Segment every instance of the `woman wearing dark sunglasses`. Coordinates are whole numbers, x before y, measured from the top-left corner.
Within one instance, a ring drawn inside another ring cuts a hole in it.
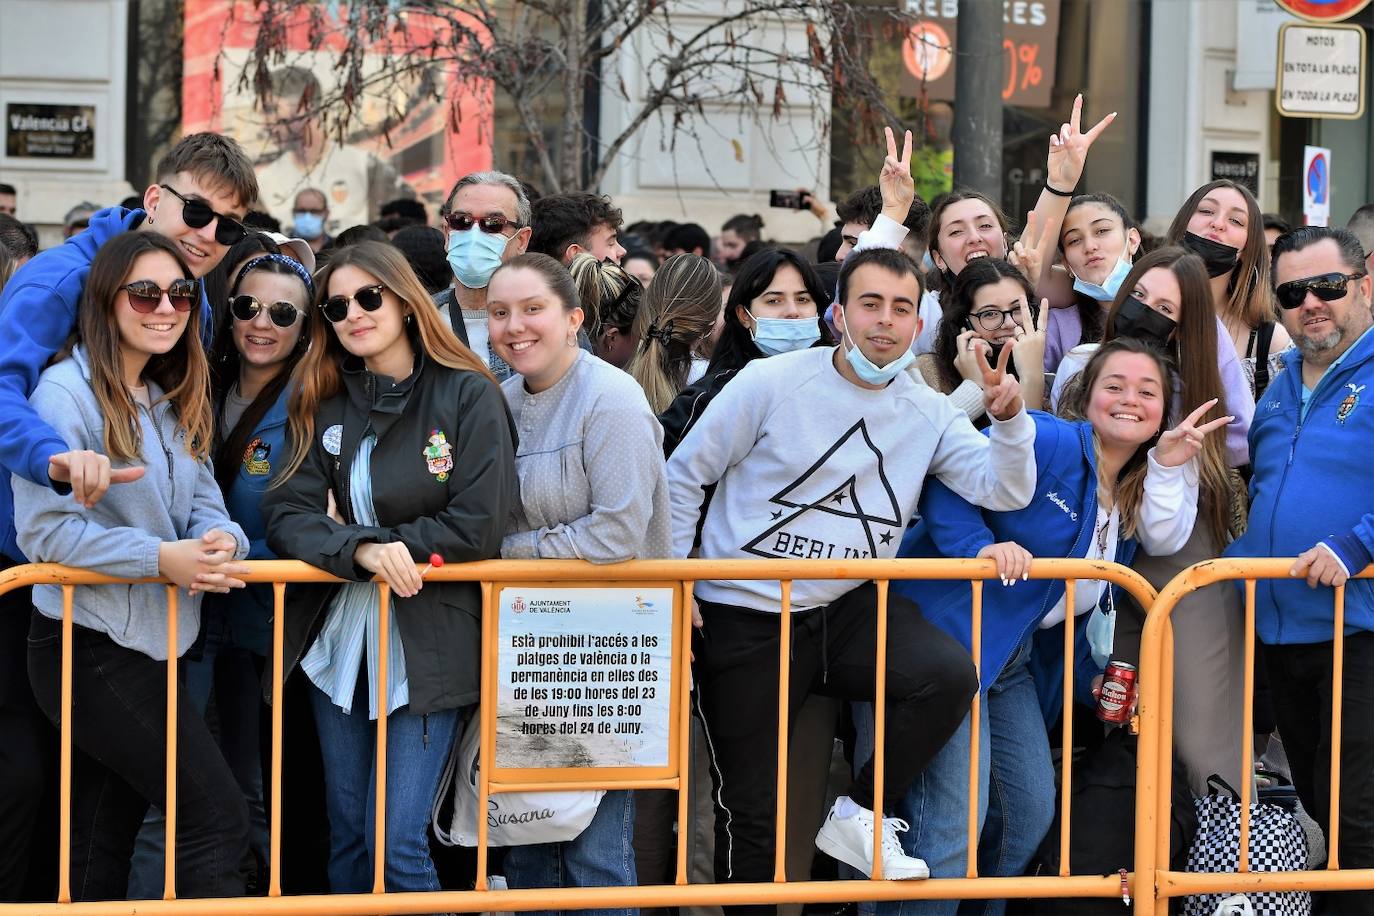
[[[329,881],[333,892],[364,892],[371,887],[375,830],[371,797],[375,787],[373,719],[387,715],[386,887],[396,892],[439,889],[427,842],[431,808],[464,708],[479,700],[481,594],[475,583],[425,583],[416,565],[436,553],[449,563],[497,557],[516,491],[512,424],[493,376],[446,326],[401,252],[386,243],[362,242],[340,250],[318,277],[317,307],[306,329],[308,348],[297,369],[287,417],[291,448],[280,471],[286,479],[264,500],[269,546],[280,555],[296,557],[348,581],[343,585],[288,590],[284,652],[289,671],[299,665],[308,679],[323,758],[330,837]],[[386,702],[379,705],[379,599],[373,576],[391,588]]]
[[[56,363],[44,372],[30,401],[39,415],[72,446],[102,452],[118,465],[140,466],[142,478],[115,488],[91,508],[16,476],[13,483],[19,546],[31,560],[80,566],[109,575],[132,578],[164,576],[177,585],[177,643],[168,645],[168,594],[161,584],[80,588],[73,603],[74,740],[77,751],[72,780],[72,887],[80,899],[124,899],[134,838],[149,806],[165,803],[166,658],[184,654],[199,632],[201,593],[242,586],[234,560],[248,551],[248,538],[228,515],[208,462],[212,436],[208,368],[199,337],[199,288],[175,244],[157,233],[124,233],[105,244],[92,263],[76,328]],[[177,710],[178,809],[177,890],[183,896],[234,896],[245,890],[239,864],[247,848],[248,818],[244,797],[202,717],[188,702]],[[60,698],[62,590],[59,586],[35,586],[27,656],[30,679],[38,704],[55,724],[66,714]]]

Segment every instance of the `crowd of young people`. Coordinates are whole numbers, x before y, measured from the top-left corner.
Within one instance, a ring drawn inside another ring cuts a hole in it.
[[[1026,581],[1033,557],[1081,557],[1129,564],[1158,587],[1197,560],[1229,555],[1302,555],[1293,572],[1315,589],[1342,583],[1374,555],[1374,523],[1353,491],[1356,467],[1336,469],[1326,520],[1275,531],[1297,509],[1287,470],[1312,481],[1333,450],[1359,454],[1371,287],[1360,242],[1344,230],[1299,229],[1275,240],[1271,265],[1257,202],[1242,185],[1214,180],[1193,192],[1153,251],[1125,207],[1105,192],[1078,193],[1088,152],[1112,116],[1083,131],[1080,100],[1047,149],[1047,183],[1019,238],[994,201],[967,189],[920,202],[910,174],[911,138],[891,134],[879,180],[842,206],[841,243],[829,265],[762,242],[756,217],[728,222],[728,283],[689,233],[658,256],[622,246],[619,209],[591,194],[531,200],[522,182],[495,171],[459,180],[442,208],[450,285],[432,296],[409,249],[361,231],[304,253],[242,225],[258,194],[251,164],[234,142],[211,133],[185,137],[163,159],[140,207],[97,211],[85,231],[19,268],[0,291],[0,462],[13,484],[0,489],[3,563],[52,562],[176,584],[177,645],[167,644],[167,591],[153,584],[78,588],[75,600],[71,889],[78,900],[125,897],[145,815],[163,802],[167,658],[180,656],[191,702],[178,705],[178,894],[219,898],[252,892],[265,849],[262,818],[271,703],[286,703],[290,740],[309,749],[287,756],[288,888],[366,892],[374,859],[374,721],[387,718],[386,888],[412,892],[453,886],[429,829],[447,763],[479,700],[481,599],[475,583],[427,582],[419,564],[494,559],[986,557],[995,560],[1002,587],[985,590],[981,658],[971,659],[970,591],[964,582],[895,582],[888,604],[885,747],[873,747],[877,585],[824,579],[792,583],[790,717],[818,696],[845,703],[853,781],[834,798],[810,800],[817,850],[869,875],[880,812],[882,873],[891,880],[964,875],[968,804],[978,804],[980,875],[1022,875],[1052,823],[1056,786],[1050,744],[1065,627],[1073,627],[1086,687],[1110,660],[1136,662],[1143,611],[1116,588],[1081,580],[1069,608],[1063,581]],[[702,580],[693,603],[694,706],[711,789],[715,881],[770,881],[774,867],[776,737],[780,583]],[[60,708],[62,589],[43,585],[0,599],[4,742],[0,770],[0,899],[44,899],[41,833]],[[1245,631],[1240,593],[1225,584],[1195,591],[1175,611],[1175,753],[1194,793],[1215,773],[1238,785]],[[1308,594],[1265,586],[1257,610],[1279,723],[1303,805],[1324,812],[1323,716],[1288,694],[1328,669],[1304,652],[1330,638]],[[663,833],[665,811],[614,790],[576,839],[512,847],[497,861],[511,888],[636,884],[636,829]],[[243,559],[299,558],[344,582],[288,587],[284,615],[285,696],[258,692],[271,650],[271,590],[243,585]],[[1342,864],[1374,866],[1374,800],[1347,789],[1342,810]],[[375,578],[391,586],[385,704],[377,702],[382,635]],[[1346,620],[1363,639],[1371,597],[1352,590]],[[954,912],[957,901],[883,904],[884,911]],[[971,782],[967,749],[976,698],[982,754]],[[1345,743],[1355,761],[1374,755],[1374,737]],[[884,755],[883,798],[874,797],[874,753]]]

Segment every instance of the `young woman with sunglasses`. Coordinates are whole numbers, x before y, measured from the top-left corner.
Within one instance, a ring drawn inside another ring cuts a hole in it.
[[[1108,616],[1120,598],[1119,590],[1088,579],[1076,582],[1074,607],[1067,609],[1065,583],[1057,580],[1023,581],[1033,557],[1075,557],[1129,563],[1139,544],[1167,554],[1186,543],[1197,513],[1196,458],[1208,436],[1230,418],[1201,422],[1206,402],[1166,433],[1174,374],[1168,359],[1156,348],[1134,338],[1118,338],[1098,349],[1086,370],[1073,422],[1036,413],[1037,492],[1025,509],[995,513],[971,505],[934,480],[922,492],[918,524],[904,536],[900,557],[994,558],[1003,584],[988,583],[983,590],[978,806],[981,835],[977,853],[980,875],[1020,876],[1052,823],[1055,807],[1054,772],[1038,683],[1062,684],[1064,622],[1091,615],[1082,635],[1095,655],[1093,673],[1100,672],[1110,650]],[[966,719],[895,812],[913,825],[903,839],[910,853],[925,859],[935,877],[958,877],[966,873],[970,719]],[[894,584],[894,590],[918,602],[926,618],[972,650],[970,600],[966,582],[910,581]],[[893,913],[955,913],[957,902],[928,901],[878,909]],[[1005,902],[990,901],[981,912],[1001,913]],[[1042,642],[1053,647],[1039,660],[1034,647]],[[1085,671],[1078,682],[1085,687],[1092,677]]]
[[[512,559],[580,559],[598,563],[670,556],[670,519],[661,430],[640,389],[630,377],[577,347],[577,334],[583,319],[572,277],[556,260],[543,254],[528,253],[512,259],[494,272],[486,294],[491,339],[498,353],[517,372],[501,386],[521,436],[516,461],[521,493],[502,542],[501,557]],[[574,840],[508,848],[504,874],[511,887],[630,886],[636,884],[633,793],[623,790],[605,792],[590,824]],[[634,914],[635,910],[589,910],[603,916]]]
[[[1248,387],[1235,371],[1228,384],[1218,365],[1218,348],[1230,349],[1228,339],[1218,339],[1206,268],[1201,258],[1179,247],[1169,245],[1136,260],[1106,318],[1105,342],[1121,337],[1137,337],[1172,354],[1180,378],[1172,402],[1172,416],[1180,416],[1186,405],[1217,401],[1206,420],[1223,413],[1232,417],[1224,436],[1209,436],[1198,458],[1200,500],[1197,523],[1184,547],[1167,555],[1142,548],[1131,565],[1158,589],[1189,565],[1219,556],[1237,531],[1237,516],[1244,513],[1243,490],[1233,469],[1249,458],[1244,444],[1254,410]],[[1180,601],[1172,617],[1175,635],[1175,748],[1194,793],[1205,794],[1207,777],[1216,772],[1234,786],[1242,778],[1237,751],[1241,743],[1241,719],[1234,712],[1242,707],[1244,623],[1239,591],[1227,582],[1197,590]],[[1118,616],[1116,657],[1135,663],[1145,612],[1126,599]],[[1082,347],[1066,356],[1058,375],[1068,377]],[[1082,378],[1070,380],[1061,397],[1070,404]]]
[[[1035,308],[1035,291],[1017,267],[999,258],[980,258],[970,262],[956,278],[937,334],[934,351],[919,356],[915,364],[929,386],[945,394],[979,426],[988,424],[983,406],[983,377],[978,365],[977,351],[983,351],[988,362],[995,365],[1002,346],[1013,347],[1011,370],[1021,382],[1022,394],[1028,409],[1042,409],[1044,401],[1044,372],[1045,323],[1050,310],[1044,304]]]
[[[202,593],[242,586],[234,559],[248,553],[248,538],[230,518],[208,462],[213,432],[207,361],[200,343],[199,285],[174,242],[154,233],[125,233],[106,242],[91,264],[76,330],[55,363],[43,373],[31,399],[37,414],[73,446],[101,452],[116,464],[139,467],[138,478],[113,489],[92,507],[15,476],[13,483],[19,544],[30,560],[73,565],[124,578],[167,577],[177,586],[176,644],[168,645],[168,594],[162,585],[96,586],[77,590],[73,610],[74,663],[72,821],[72,891],[78,899],[124,899],[135,837],[149,806],[165,804],[166,659],[184,654],[199,632]],[[239,868],[248,843],[248,811],[241,791],[203,719],[191,704],[182,702],[177,711],[178,782],[177,887],[181,896],[235,896],[245,889]],[[28,665],[34,697],[53,724],[66,715],[60,699],[62,588],[37,585],[28,643]]]
[[[375,769],[373,719],[387,715],[387,804],[385,882],[389,890],[416,891],[440,888],[428,847],[429,815],[464,708],[479,700],[481,598],[476,583],[426,583],[417,566],[435,553],[449,563],[495,558],[515,496],[513,433],[501,394],[489,371],[449,330],[400,251],[385,243],[363,242],[338,251],[317,278],[317,309],[306,327],[307,349],[293,376],[287,432],[291,446],[277,470],[284,478],[264,502],[269,547],[348,580],[344,585],[288,590],[284,652],[289,672],[299,666],[308,679],[323,759],[331,846],[329,878],[333,892],[363,893],[372,885]],[[380,612],[374,577],[391,587],[385,703],[378,703]]]
[[[1257,399],[1274,375],[1282,368],[1281,352],[1291,346],[1291,339],[1276,317],[1271,290],[1269,249],[1265,238],[1262,213],[1252,193],[1241,184],[1222,178],[1199,187],[1181,206],[1166,236],[1167,244],[1183,246],[1203,259],[1206,266],[1213,305],[1237,356],[1253,399]]]

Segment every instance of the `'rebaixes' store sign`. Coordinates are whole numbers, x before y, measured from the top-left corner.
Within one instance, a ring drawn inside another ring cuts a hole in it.
[[[1050,103],[1054,81],[1060,16],[1060,0],[1003,0],[1003,63],[1001,94],[1004,104],[1033,108],[1047,107]],[[913,21],[902,47],[904,65],[900,88],[904,95],[919,97],[923,91],[929,100],[953,101],[955,92],[955,62],[959,0],[904,0],[903,11]]]
[[[10,102],[5,105],[5,155],[9,158],[69,159],[90,160],[95,159],[95,106],[79,105],[16,103]]]

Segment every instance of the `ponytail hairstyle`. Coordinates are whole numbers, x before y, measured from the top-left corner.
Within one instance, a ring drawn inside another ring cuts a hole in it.
[[[89,360],[91,385],[105,422],[103,450],[113,460],[128,462],[141,460],[143,442],[137,406],[124,380],[122,349],[115,311],[116,302],[137,258],[149,253],[166,253],[176,262],[184,278],[195,282],[197,295],[180,338],[169,352],[150,356],[142,376],[155,382],[164,392],[161,399],[170,402],[183,431],[185,452],[201,461],[209,458],[213,432],[208,363],[201,341],[202,317],[200,286],[174,242],[157,232],[126,231],[102,245],[92,263],[83,294],[76,327],[58,359],[65,357],[77,343],[83,347]]]
[[[1009,221],[999,205],[986,195],[970,188],[962,188],[944,193],[936,197],[931,205],[929,221],[926,232],[926,249],[931,255],[940,254],[939,238],[945,212],[951,205],[967,200],[977,200],[986,204],[997,221],[1004,236],[1010,231]],[[923,282],[923,287],[936,291],[952,288],[955,277],[952,271],[937,266]]]
[[[722,308],[722,287],[719,272],[708,259],[690,254],[680,254],[666,259],[647,288],[631,334],[640,342],[625,370],[640,384],[655,414],[663,413],[687,383],[695,346],[712,331]]]
[[[330,279],[337,269],[348,265],[373,276],[401,301],[412,344],[418,353],[446,368],[474,372],[496,385],[496,380],[486,365],[457,338],[447,322],[441,316],[402,252],[387,242],[365,240],[336,250],[327,265],[316,276],[315,306],[319,308],[328,297]],[[349,357],[331,323],[321,314],[305,327],[309,338],[304,356],[299,360],[291,377],[292,394],[288,406],[288,435],[292,445],[291,459],[273,486],[287,479],[302,464],[314,438],[315,420],[323,403],[343,391],[342,363]]]
[[[1224,321],[1239,321],[1249,328],[1256,328],[1263,322],[1277,319],[1270,279],[1271,265],[1264,233],[1263,216],[1254,195],[1243,185],[1227,179],[1220,179],[1202,185],[1186,200],[1174,218],[1165,239],[1166,245],[1181,245],[1189,223],[1202,199],[1219,187],[1237,191],[1245,202],[1247,213],[1247,236],[1227,286],[1226,302],[1217,304],[1216,311]]]
[[[1104,342],[1099,346],[1082,371],[1061,409],[1061,415],[1070,420],[1086,421],[1093,389],[1109,358],[1118,353],[1140,354],[1151,358],[1159,367],[1164,398],[1176,387],[1176,375],[1172,360],[1156,347],[1136,338],[1123,337]],[[1121,469],[1114,484],[1103,480],[1100,443],[1094,431],[1095,464],[1098,470],[1098,489],[1114,491],[1115,503],[1119,513],[1120,537],[1133,538],[1137,532],[1148,464],[1148,451],[1155,446],[1168,425],[1169,418],[1167,410],[1161,416],[1160,426],[1148,440],[1140,445]]]
[[[642,290],[638,280],[627,273],[618,265],[608,262],[600,262],[592,255],[584,252],[575,256],[564,272],[570,274],[576,290],[575,305],[580,305],[584,313],[584,324],[592,341],[599,339],[608,320],[612,314],[620,318],[624,313],[637,311],[642,298]],[[543,275],[549,270],[546,264],[537,269]],[[609,321],[612,326],[621,327],[616,321]]]
[[[254,273],[267,273],[296,279],[300,292],[299,305],[304,313],[297,320],[301,326],[296,345],[277,373],[258,393],[231,430],[219,426],[226,398],[238,382],[242,361],[232,331],[234,317],[226,305],[218,323],[210,357],[212,403],[217,427],[214,454],[215,477],[222,491],[228,493],[237,476],[244,452],[252,433],[286,388],[294,369],[304,355],[310,341],[309,328],[311,323],[325,320],[313,307],[314,287],[303,265],[286,263],[288,256],[269,254],[249,260],[233,278],[228,293],[228,301],[237,295],[245,278]]]
[[[1175,404],[1183,411],[1182,415],[1170,418],[1175,422],[1204,402],[1216,398],[1218,403],[1198,422],[1205,422],[1228,414],[1226,392],[1220,377],[1217,321],[1204,262],[1198,256],[1178,246],[1165,246],[1137,259],[1107,313],[1104,341],[1118,340],[1114,319],[1120,307],[1134,292],[1143,275],[1154,268],[1167,268],[1174,274],[1180,289],[1180,313],[1176,318],[1177,326],[1169,349],[1177,379]],[[1199,518],[1207,522],[1220,543],[1227,543],[1230,524],[1230,487],[1225,435],[1219,430],[1218,434],[1205,437],[1199,459],[1201,500]]]
[[[941,302],[942,313],[933,350],[937,371],[946,393],[954,391],[964,381],[954,364],[958,353],[958,336],[967,329],[966,323],[971,316],[977,291],[986,286],[1008,280],[1016,282],[1026,297],[1027,304],[1033,315],[1038,307],[1034,289],[1019,270],[1004,259],[985,257],[971,261],[956,278],[947,300]],[[1029,334],[1034,329],[1026,329]]]

